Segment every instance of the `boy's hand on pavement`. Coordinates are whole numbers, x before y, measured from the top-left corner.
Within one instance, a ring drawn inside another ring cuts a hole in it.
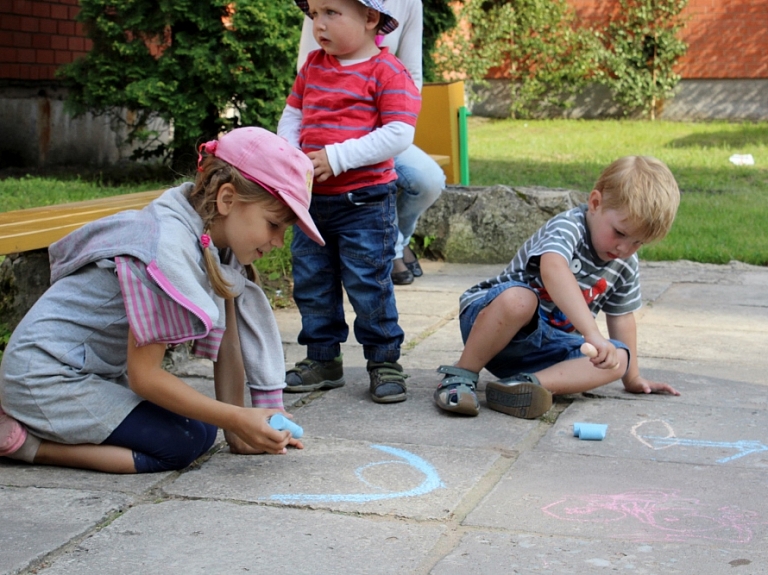
[[[624,386],[626,390],[632,393],[643,393],[647,394],[654,393],[666,393],[676,396],[680,396],[679,392],[668,384],[647,380],[640,376],[638,376],[630,381],[625,381]]]

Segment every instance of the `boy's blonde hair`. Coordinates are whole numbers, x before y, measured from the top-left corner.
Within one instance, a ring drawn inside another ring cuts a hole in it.
[[[680,192],[674,177],[668,167],[658,159],[648,156],[626,156],[615,161],[604,170],[593,188],[601,193],[604,208],[623,212],[636,233],[647,243],[662,239],[670,230],[680,202]]]
[[[280,221],[290,224],[296,223],[298,217],[288,206],[259,185],[247,179],[232,165],[214,156],[207,156],[202,162],[188,201],[202,219],[204,234],[208,234],[213,223],[220,215],[217,208],[217,197],[219,188],[224,184],[231,183],[235,189],[239,200],[243,202],[262,204],[265,210],[275,213]],[[206,270],[216,295],[229,299],[234,297],[230,285],[222,276],[210,249],[205,247],[203,251]],[[258,275],[252,264],[245,267],[248,279],[258,283]]]

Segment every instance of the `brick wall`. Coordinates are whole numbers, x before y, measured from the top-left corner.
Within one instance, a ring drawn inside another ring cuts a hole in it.
[[[0,5],[0,80],[50,80],[54,78],[55,71],[60,65],[72,62],[76,58],[85,54],[91,47],[90,40],[86,39],[81,24],[74,21],[79,11],[78,0],[1,0]]]
[[[768,0],[690,0],[683,13],[686,23],[681,36],[688,44],[688,52],[681,60],[677,69],[684,79],[751,79],[768,78]],[[612,11],[618,9],[617,0],[568,0],[582,22],[600,23],[606,21]]]

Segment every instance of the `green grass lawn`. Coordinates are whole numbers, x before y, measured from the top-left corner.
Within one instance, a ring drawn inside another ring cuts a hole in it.
[[[589,191],[603,168],[622,155],[652,155],[667,163],[677,180],[682,192],[681,205],[672,231],[662,242],[642,248],[640,257],[652,260],[672,260],[685,259],[708,263],[724,263],[733,260],[759,265],[768,265],[768,123],[737,123],[715,122],[701,123],[626,121],[545,120],[493,120],[471,117],[468,122],[471,185],[548,186]],[[754,156],[755,166],[735,166],[728,161],[731,154],[747,154]]]
[[[495,120],[469,117],[470,176],[472,185],[547,186],[589,191],[604,167],[621,155],[638,154],[652,155],[666,162],[676,177],[683,193],[677,219],[668,237],[656,244],[644,247],[640,253],[643,259],[662,260],[685,259],[708,263],[724,263],[734,260],[760,265],[768,265],[768,123],[738,123],[716,122],[699,123],[597,120]],[[174,182],[155,179],[115,186],[84,179],[23,176],[19,178],[0,179],[0,211],[4,211],[166,187]],[[288,255],[281,250],[259,265],[261,271],[271,277],[283,273],[290,264]],[[734,166],[728,161],[731,154],[753,154],[755,166]]]

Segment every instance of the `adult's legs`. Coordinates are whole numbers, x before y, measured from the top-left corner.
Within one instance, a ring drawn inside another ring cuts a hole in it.
[[[430,156],[416,146],[412,145],[395,158],[395,167],[398,177],[398,193],[396,219],[398,230],[395,246],[395,257],[393,269],[394,274],[402,273],[408,269],[405,263],[412,263],[413,259],[404,258],[404,250],[407,250],[419,218],[438,198],[445,187],[445,175],[442,169]]]

